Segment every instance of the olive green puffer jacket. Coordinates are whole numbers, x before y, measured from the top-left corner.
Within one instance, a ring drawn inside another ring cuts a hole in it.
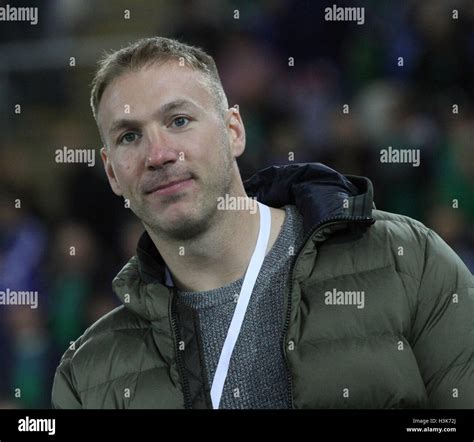
[[[285,295],[285,332],[278,337],[286,360],[289,383],[288,396],[293,408],[474,408],[474,292],[472,275],[456,254],[432,231],[413,219],[373,209],[371,181],[360,177],[345,177],[319,163],[268,168],[258,173],[244,184],[249,195],[272,207],[294,204],[303,216],[306,238],[296,257],[291,273],[291,283]],[[52,405],[57,408],[212,408],[204,367],[197,317],[194,311],[178,302],[173,290],[164,285],[164,263],[148,235],[143,234],[135,255],[113,280],[113,287],[123,304],[97,321],[66,351],[57,370],[52,395]]]

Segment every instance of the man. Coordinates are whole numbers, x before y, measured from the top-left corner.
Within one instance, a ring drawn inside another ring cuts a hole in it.
[[[126,200],[146,229],[137,246],[137,252],[114,279],[113,288],[124,304],[98,320],[66,351],[57,370],[52,396],[53,407],[63,408],[474,408],[474,298],[472,275],[458,257],[433,231],[407,217],[374,210],[371,181],[360,177],[346,177],[320,164],[300,164],[266,168],[243,184],[235,161],[246,147],[244,126],[237,107],[229,108],[213,59],[199,49],[165,38],[143,39],[104,58],[94,80],[91,103],[104,145],[101,154],[112,191]]]

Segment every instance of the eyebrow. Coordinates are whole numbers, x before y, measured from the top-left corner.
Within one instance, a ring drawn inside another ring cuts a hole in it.
[[[162,117],[170,113],[179,109],[188,108],[195,109],[199,109],[199,106],[192,102],[188,100],[184,99],[179,99],[171,102],[167,103],[162,106],[155,112],[155,116]],[[129,127],[139,127],[142,123],[138,120],[130,119],[120,119],[113,122],[108,132],[109,136],[110,135],[119,130]]]

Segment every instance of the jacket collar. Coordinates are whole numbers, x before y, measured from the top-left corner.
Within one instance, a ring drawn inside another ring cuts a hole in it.
[[[362,219],[372,223],[373,193],[371,181],[365,177],[345,176],[320,163],[308,163],[283,166],[274,166],[263,169],[244,182],[245,189],[248,195],[271,207],[282,207],[289,204],[295,205],[303,217],[305,234],[317,226],[330,219],[347,219],[348,223]],[[133,258],[116,277],[117,282],[127,275],[137,277],[147,284],[160,283],[161,287],[166,291],[164,284],[165,278],[165,263],[148,234],[144,232],[139,240],[137,248],[137,256]]]
[[[320,163],[308,163],[285,166],[273,166],[262,170],[243,183],[248,195],[267,205],[278,208],[288,204],[295,205],[303,217],[305,234],[326,220],[339,217],[372,218],[373,192],[372,184],[368,178],[353,176],[345,176]]]
[[[165,263],[161,255],[156,248],[148,233],[145,231],[140,238],[137,247],[137,253],[140,275],[145,282],[150,282],[158,280],[160,283],[164,284],[165,280]]]

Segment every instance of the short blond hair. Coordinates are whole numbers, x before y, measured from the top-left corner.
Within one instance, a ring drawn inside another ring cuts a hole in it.
[[[157,63],[164,63],[174,59],[186,66],[201,72],[206,76],[210,91],[215,99],[218,110],[223,114],[228,108],[228,104],[214,59],[200,48],[188,45],[173,39],[161,37],[152,37],[138,40],[121,49],[107,54],[99,61],[99,65],[91,85],[92,86],[90,102],[94,117],[97,121],[97,113],[99,104],[105,89],[113,80],[125,72],[139,69]]]

